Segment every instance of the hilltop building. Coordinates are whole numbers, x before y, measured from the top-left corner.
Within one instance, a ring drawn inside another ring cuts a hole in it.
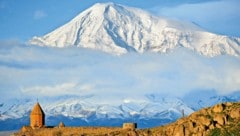
[[[123,127],[121,128],[125,129],[134,130],[137,128],[137,123],[123,123]]]
[[[106,133],[111,134],[109,133],[114,133],[114,131],[119,131],[117,132],[124,131],[135,131],[137,128],[137,123],[130,123],[132,122],[127,123],[123,123],[123,126],[121,127],[83,127],[85,126],[79,127],[73,127],[75,128],[70,127],[66,127],[64,123],[62,122],[60,122],[58,126],[46,126],[45,123],[45,114],[41,107],[39,103],[37,102],[34,106],[30,114],[30,125],[28,126],[24,126],[22,127],[20,132],[19,133],[15,133],[14,135],[19,136],[23,136],[23,135],[27,136],[31,136],[35,133],[46,131],[48,133],[39,135],[47,135],[54,132],[54,128],[57,128],[63,131],[71,131],[74,133],[82,135],[83,134],[87,133],[91,134]],[[130,135],[132,135],[131,133]],[[39,129],[40,128],[42,129]],[[38,131],[35,131],[36,130]],[[41,131],[42,130],[44,131]]]
[[[128,131],[132,131],[130,132],[128,132],[127,135],[135,135],[137,127],[137,123],[130,123],[132,122],[127,123],[123,123],[123,126],[121,127],[83,127],[85,126],[79,127],[66,127],[64,123],[62,122],[60,122],[58,126],[46,126],[45,123],[45,114],[41,107],[39,103],[37,102],[34,106],[30,114],[30,125],[28,126],[23,126],[20,131],[21,132],[14,133],[14,136],[32,136],[39,133],[39,135],[54,135],[59,133],[55,132],[56,128],[59,130],[61,130],[61,132],[69,134],[70,131],[72,134],[81,135],[90,134],[88,135],[99,134],[104,134],[104,133],[108,135],[115,135],[115,132],[123,132],[124,134]]]
[[[33,129],[36,128],[41,128],[45,126],[45,114],[42,109],[39,103],[37,102],[33,108],[31,113],[30,116],[30,125]]]
[[[64,128],[65,126],[66,125],[62,122],[60,122],[58,127],[60,128]]]

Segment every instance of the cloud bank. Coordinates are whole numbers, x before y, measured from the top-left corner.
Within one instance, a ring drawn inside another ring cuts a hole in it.
[[[168,54],[158,54],[154,53],[136,54],[132,53],[121,56],[116,56],[88,49],[78,48],[52,48],[32,46],[22,45],[15,42],[0,42],[0,94],[2,98],[29,97],[49,97],[67,95],[76,95],[80,96],[87,95],[97,95],[114,99],[117,98],[125,98],[129,96],[142,96],[148,94],[164,94],[176,96],[181,96],[195,90],[215,90],[221,94],[226,94],[240,90],[240,59],[229,56],[221,56],[212,58],[208,58],[183,49],[178,49]]]

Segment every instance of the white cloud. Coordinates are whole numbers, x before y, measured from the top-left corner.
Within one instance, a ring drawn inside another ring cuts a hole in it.
[[[39,20],[37,19],[41,19],[47,16],[47,13],[45,11],[41,10],[37,10],[34,12],[34,16],[33,14],[34,19]]]
[[[187,50],[177,50],[170,54],[160,54],[148,53],[140,55],[136,54],[129,54],[121,56],[114,56],[96,51],[86,49],[74,48],[51,48],[30,46],[18,45],[10,42],[7,46],[6,43],[0,43],[0,95],[4,97],[15,97],[19,95],[24,96],[28,95],[33,96],[78,95],[99,95],[106,100],[105,98],[114,99],[114,100],[128,98],[128,96],[141,96],[153,93],[174,95],[181,96],[193,90],[215,90],[222,94],[225,94],[240,90],[240,59],[228,56],[221,56],[213,58],[207,58],[203,56],[197,55]]]
[[[24,88],[21,88],[21,92],[24,94],[31,95],[29,96],[33,95],[33,96],[37,94],[37,96],[54,96],[69,95],[77,95],[84,94],[93,89],[95,87],[89,84],[82,84],[72,83],[68,82],[70,83],[63,83],[55,85],[41,86],[32,86]]]

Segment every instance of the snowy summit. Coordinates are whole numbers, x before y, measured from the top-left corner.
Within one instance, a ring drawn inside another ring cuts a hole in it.
[[[189,49],[203,55],[211,57],[226,54],[234,56],[240,56],[240,38],[235,38],[214,34],[204,30],[198,26],[192,23],[177,21],[166,18],[154,16],[147,12],[140,9],[129,7],[111,3],[107,3],[105,4],[96,4],[81,13],[69,22],[66,24],[42,37],[34,37],[28,42],[31,44],[36,45],[58,47],[63,47],[74,46],[94,49],[113,54],[120,55],[129,52],[139,52],[137,53],[150,52],[165,53],[170,51],[175,48],[182,47]]]

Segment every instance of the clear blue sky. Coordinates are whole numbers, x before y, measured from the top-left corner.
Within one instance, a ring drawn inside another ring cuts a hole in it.
[[[150,1],[144,0],[79,0],[0,0],[0,40],[9,40],[16,39],[22,41],[26,41],[34,36],[41,36],[47,33],[64,24],[81,12],[96,3],[111,2],[117,3],[125,5],[130,6],[141,8],[152,12],[157,15],[160,15],[192,21],[200,25],[210,31],[218,33],[232,36],[236,36],[240,37],[240,11],[239,7],[240,3],[239,0],[152,0]]]

